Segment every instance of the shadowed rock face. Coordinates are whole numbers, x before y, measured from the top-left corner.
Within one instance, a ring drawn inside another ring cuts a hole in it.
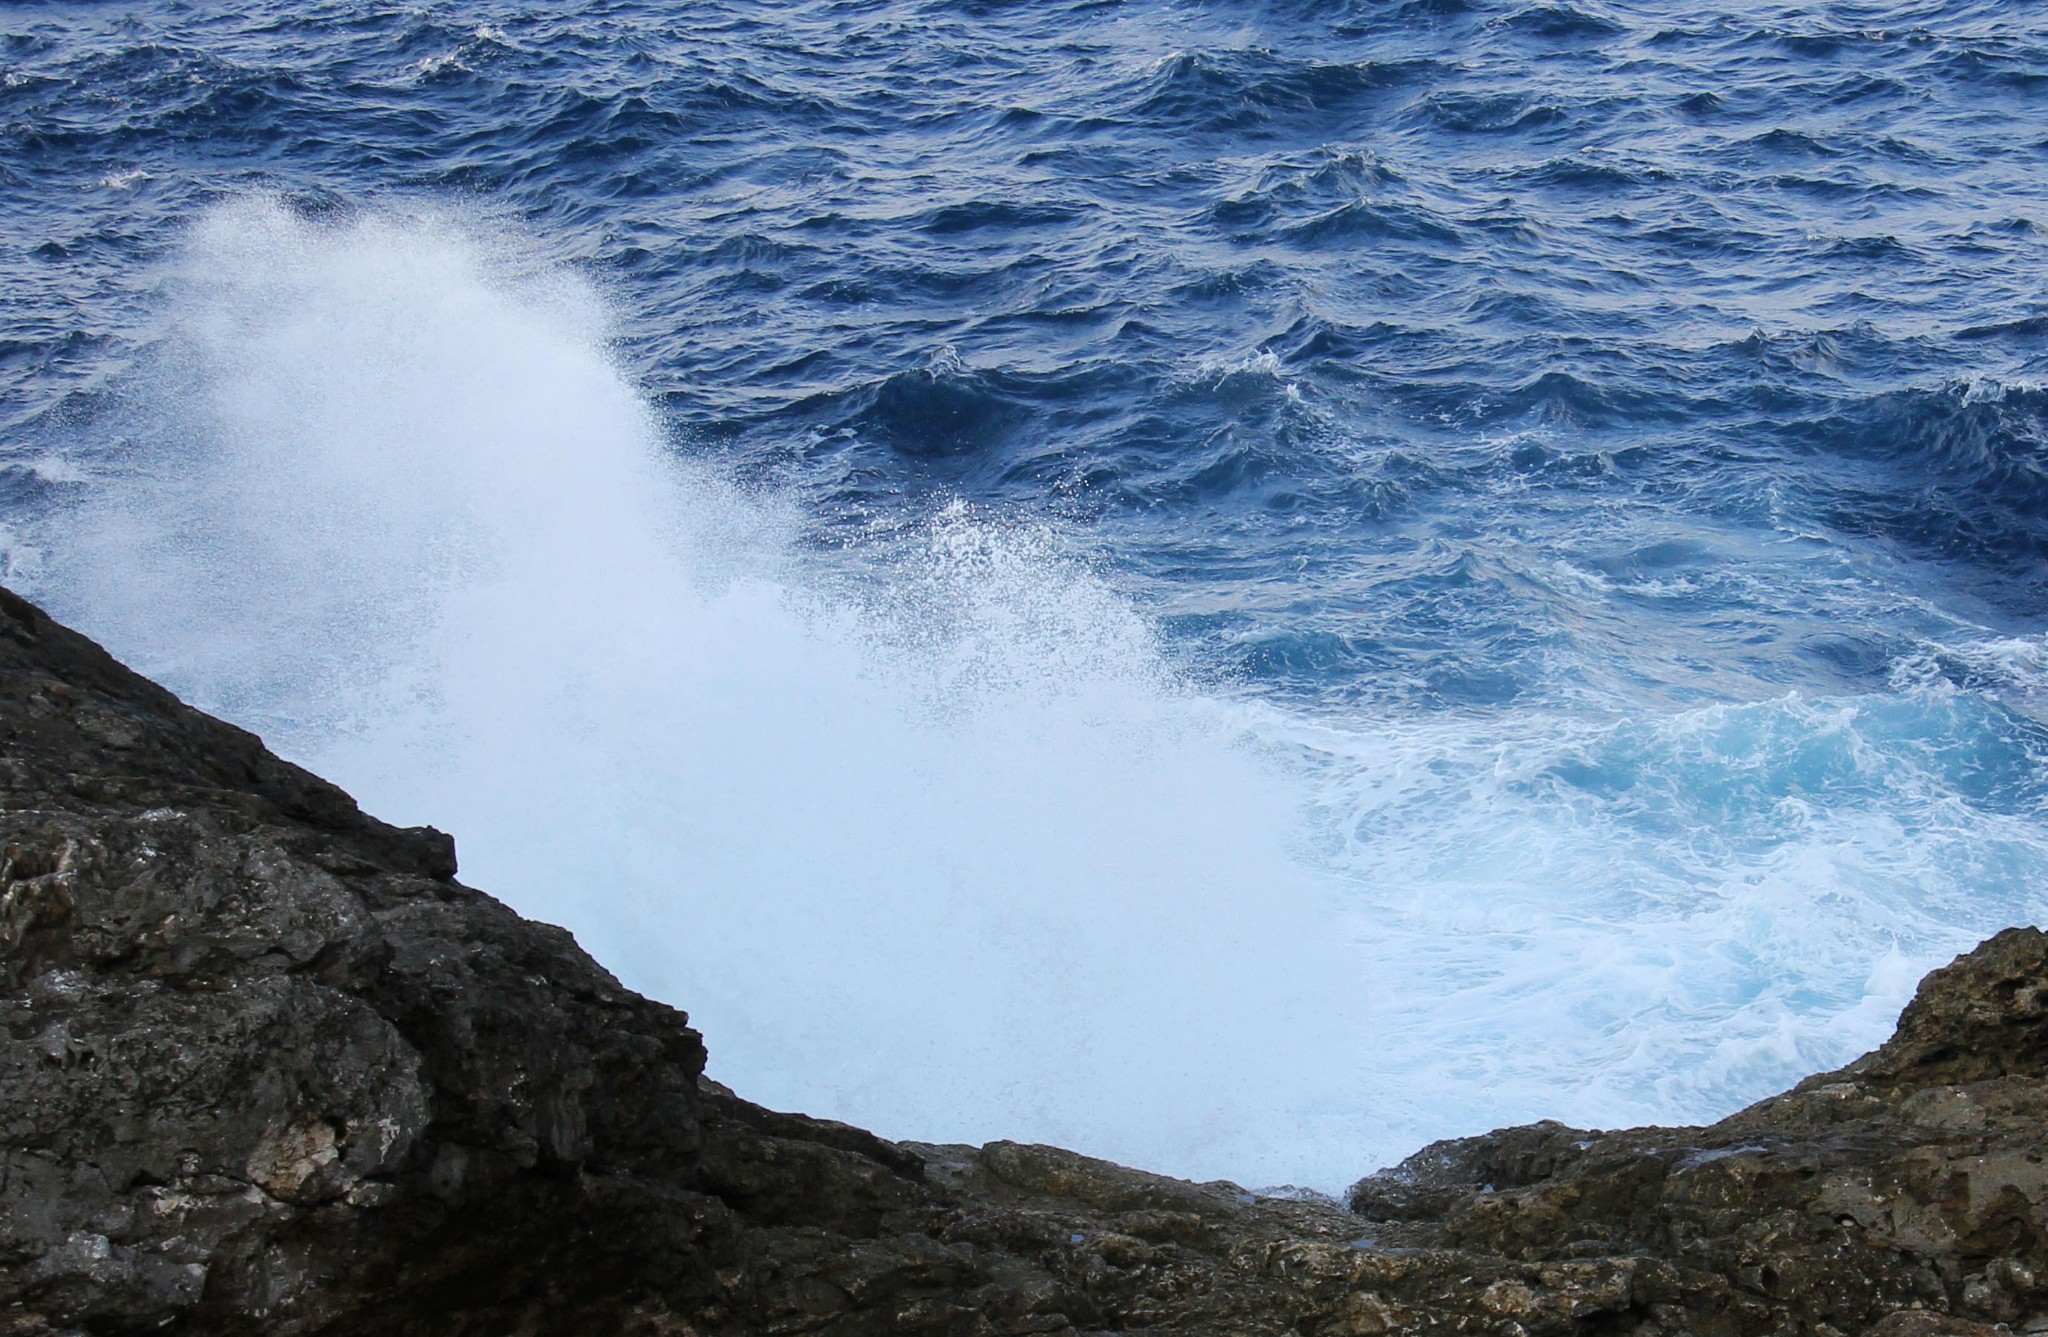
[[[2048,939],[2012,929],[1927,980],[1884,1049],[1709,1128],[1590,1133],[1547,1123],[1434,1146],[1356,1186],[1346,1207],[1163,1179],[1042,1146],[897,1146],[850,1127],[759,1109],[703,1078],[704,1047],[682,1013],[627,992],[558,929],[531,923],[459,882],[447,837],[377,823],[334,787],[269,755],[253,736],[191,710],[11,594],[0,594],[0,1334],[172,1332],[313,1334],[1174,1333],[1971,1333],[2048,1314],[2043,1121],[2048,1105]]]

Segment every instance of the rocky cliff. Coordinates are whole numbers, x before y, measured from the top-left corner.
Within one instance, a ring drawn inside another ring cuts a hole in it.
[[[919,1333],[1959,1333],[2047,1328],[2048,938],[2010,930],[1927,980],[1884,1049],[1711,1127],[1596,1133],[1543,1124],[1435,1146],[1357,1185],[1346,1204],[1255,1197],[1230,1184],[1182,1184],[1042,1146],[898,1146],[847,1126],[764,1110],[703,1079],[704,1046],[682,1013],[627,992],[560,930],[526,921],[459,881],[447,836],[380,824],[334,787],[272,756],[250,735],[189,708],[11,593],[0,597],[0,1333],[556,1334]]]

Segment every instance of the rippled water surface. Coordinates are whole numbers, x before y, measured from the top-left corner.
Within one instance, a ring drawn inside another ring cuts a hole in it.
[[[930,1139],[1049,1139],[1179,1173],[1334,1187],[1430,1138],[1545,1116],[1594,1125],[1711,1118],[1881,1040],[1921,971],[2048,906],[2048,14],[2023,4],[1201,4],[348,3],[12,5],[0,18],[0,534],[8,578],[143,667],[345,783],[382,815],[455,829],[469,879],[575,931],[628,981],[691,1009],[721,1077],[757,1098]]]

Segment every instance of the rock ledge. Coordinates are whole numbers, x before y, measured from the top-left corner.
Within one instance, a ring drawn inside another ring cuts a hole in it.
[[[1591,1132],[1546,1123],[1435,1145],[1355,1186],[1346,1203],[1256,1197],[1231,1184],[1185,1184],[1038,1145],[899,1146],[852,1127],[761,1109],[703,1078],[704,1047],[682,1013],[628,992],[558,929],[529,922],[459,881],[447,836],[378,823],[335,787],[270,755],[252,735],[190,709],[9,592],[0,596],[0,1334],[867,1334],[1182,1333],[1939,1334],[2048,1330],[2048,937],[2011,929],[1928,978],[1883,1049],[1710,1127]]]

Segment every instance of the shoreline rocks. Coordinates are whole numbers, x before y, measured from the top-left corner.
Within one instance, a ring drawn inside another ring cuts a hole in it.
[[[2010,929],[1925,981],[1890,1043],[1710,1127],[1589,1132],[1545,1123],[1434,1145],[1356,1185],[1344,1204],[1174,1181],[1048,1147],[899,1145],[845,1125],[762,1109],[703,1077],[704,1044],[683,1013],[628,992],[558,929],[530,922],[460,882],[447,836],[378,823],[335,787],[269,754],[252,735],[191,709],[9,592],[0,597],[0,1334],[1011,1334],[1042,1333],[1957,1334],[2048,1329],[2048,937]]]

